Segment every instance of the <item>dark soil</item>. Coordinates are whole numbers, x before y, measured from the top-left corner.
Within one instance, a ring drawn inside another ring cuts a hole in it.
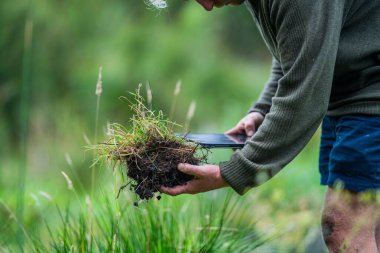
[[[123,156],[122,160],[126,163],[127,169],[127,176],[132,180],[129,183],[131,189],[138,195],[140,199],[150,199],[154,197],[154,193],[159,191],[161,186],[172,187],[182,185],[191,180],[193,176],[185,174],[177,170],[178,163],[187,163],[195,165],[206,160],[206,154],[202,155],[196,154],[198,147],[188,143],[179,141],[175,139],[165,140],[161,138],[153,137],[144,143],[135,147],[134,148],[133,152],[128,152],[132,155]],[[160,199],[160,195],[156,198]]]

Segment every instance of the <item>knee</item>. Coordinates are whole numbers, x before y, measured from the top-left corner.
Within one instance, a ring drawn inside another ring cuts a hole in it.
[[[321,221],[322,233],[324,240],[327,246],[329,246],[330,243],[334,237],[332,236],[334,232],[336,229],[336,222],[334,218],[330,216],[323,213]]]
[[[321,221],[322,231],[323,237],[327,247],[330,249],[338,249],[342,247],[347,233],[350,227],[350,221],[346,218],[344,214],[334,209],[330,209],[323,212]]]
[[[335,227],[335,222],[331,217],[324,215],[323,214],[321,222],[322,230],[322,234],[325,241],[327,243],[328,240],[330,240],[332,234],[333,234]]]

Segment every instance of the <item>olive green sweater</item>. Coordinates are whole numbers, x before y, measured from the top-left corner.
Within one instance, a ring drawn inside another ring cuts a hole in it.
[[[380,115],[380,0],[247,0],[247,5],[273,57],[272,71],[268,82],[260,97],[250,110],[266,115],[264,121],[255,134],[247,143],[244,148],[235,152],[229,161],[220,163],[222,177],[240,194],[266,181],[276,174],[300,152],[310,139],[320,124],[325,115],[361,114]]]

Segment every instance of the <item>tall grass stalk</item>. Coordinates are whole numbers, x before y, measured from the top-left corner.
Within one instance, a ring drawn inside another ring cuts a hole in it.
[[[147,105],[149,110],[152,110],[152,94],[153,96],[152,91],[150,85],[150,84],[148,81],[146,84],[147,100]]]
[[[96,145],[97,141],[98,129],[99,120],[100,100],[100,99],[102,92],[102,66],[99,67],[99,68],[97,84],[96,85],[95,95],[97,96],[96,108],[95,127],[94,138],[94,142]],[[87,240],[87,247],[90,248],[92,247],[92,237],[93,225],[91,212],[90,211],[88,217],[87,215],[88,221],[87,220],[88,227]],[[94,166],[91,166],[91,190],[90,199],[92,200],[94,199],[95,177],[95,173],[96,165],[92,165]],[[94,151],[94,159],[95,157],[96,153]]]
[[[173,95],[173,99],[169,115],[169,119],[172,120],[173,120],[173,118],[175,110],[177,104],[177,100],[181,89],[181,80],[178,80],[175,87]]]
[[[102,66],[99,67],[98,77],[95,94],[97,97],[96,108],[95,127],[94,139],[94,143],[97,144],[98,125],[99,117],[100,99],[102,92]],[[94,189],[95,183],[95,166],[92,167],[91,178],[91,198],[93,198]],[[94,151],[94,155],[95,157],[95,153]]]
[[[33,241],[27,232],[25,228],[22,220],[19,220],[19,219],[12,211],[10,207],[1,200],[0,199],[0,203],[8,213],[9,215],[9,219],[13,219],[17,225],[18,228],[16,237],[19,237],[19,233],[22,233],[22,245],[19,244],[20,250],[20,251],[24,252],[25,246],[24,244],[25,238],[27,243],[28,249],[27,251],[31,250],[33,252],[38,252],[37,247],[37,246]],[[17,242],[20,243],[20,241]]]
[[[17,212],[17,220],[20,225],[17,234],[17,241],[21,252],[25,251],[24,250],[24,237],[25,233],[22,229],[24,221],[24,214],[25,192],[25,181],[27,169],[27,148],[28,136],[29,114],[29,103],[30,83],[31,71],[32,49],[33,27],[33,22],[30,18],[26,20],[25,27],[24,53],[23,56],[22,81],[21,88],[20,113],[19,115],[20,119],[20,161],[18,173],[18,187]]]
[[[91,239],[93,239],[93,218],[92,203],[90,197],[86,194],[85,201],[85,209],[78,194],[69,176],[63,171],[61,171],[61,173],[67,182],[68,190],[73,192],[76,198],[78,205],[80,208],[81,226],[85,226],[87,228],[82,231],[85,231],[85,238],[83,238],[82,242],[86,242],[87,243],[86,247],[91,251],[93,242],[97,243]],[[70,212],[66,211],[66,216],[68,216]],[[68,208],[67,206],[67,210],[69,210]],[[66,232],[66,228],[65,226],[65,230]]]
[[[81,213],[85,213],[83,206],[80,200],[80,198],[77,191],[76,190],[72,182],[72,181],[68,175],[63,171],[61,171],[61,173],[65,179],[66,181],[68,190],[74,193],[74,195],[78,203],[79,208],[80,206]]]
[[[76,181],[79,186],[80,189],[79,190],[83,192],[84,192],[85,188],[81,180],[80,179],[78,174],[74,167],[74,165],[70,155],[66,151],[65,156],[64,154],[67,163]]]
[[[194,101],[193,100],[190,104],[187,114],[185,122],[185,127],[184,125],[185,132],[188,132],[189,130],[190,123],[195,113],[196,107],[196,102]]]

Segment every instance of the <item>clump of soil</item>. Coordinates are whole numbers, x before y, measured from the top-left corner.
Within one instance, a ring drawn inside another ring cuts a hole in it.
[[[165,119],[161,111],[156,113],[146,108],[141,97],[138,93],[134,94],[136,102],[132,103],[131,107],[135,114],[131,120],[133,125],[129,130],[118,124],[114,124],[109,127],[109,139],[98,147],[100,154],[110,160],[121,163],[122,167],[122,173],[127,175],[129,180],[120,190],[128,186],[133,191],[137,194],[139,198],[147,200],[153,198],[156,192],[158,192],[161,186],[172,187],[184,184],[193,178],[193,176],[185,174],[177,170],[178,163],[187,163],[195,165],[206,161],[207,153],[197,145],[186,141],[182,138],[176,136],[172,130],[175,124]]]
[[[130,180],[129,184],[131,189],[142,199],[149,199],[153,197],[155,192],[158,192],[161,186],[172,187],[184,184],[193,178],[193,176],[185,174],[177,170],[178,163],[198,164],[206,159],[205,155],[197,155],[198,146],[194,145],[174,136],[166,137],[158,136],[151,132],[148,132],[147,139],[143,142],[139,142],[132,145],[123,146],[111,152],[113,160],[119,160],[125,165],[126,173]]]

